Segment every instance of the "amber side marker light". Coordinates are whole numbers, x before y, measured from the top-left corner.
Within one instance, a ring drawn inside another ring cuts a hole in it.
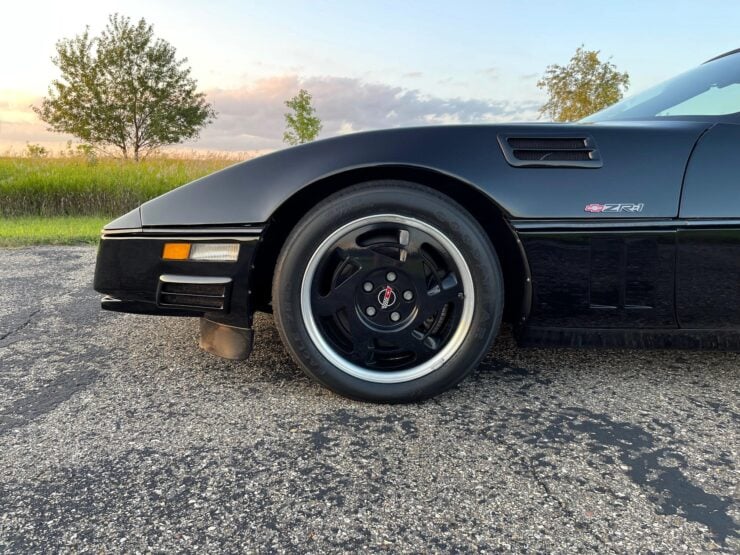
[[[163,250],[162,258],[170,260],[187,260],[190,255],[191,245],[188,243],[165,243]]]
[[[164,245],[162,258],[168,260],[182,260],[201,261],[224,262],[235,262],[238,258],[240,244],[236,243],[167,243]]]

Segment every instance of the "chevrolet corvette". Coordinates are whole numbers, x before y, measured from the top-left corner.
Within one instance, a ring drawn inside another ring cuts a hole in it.
[[[232,360],[248,358],[253,344],[252,322],[255,311],[271,312],[287,351],[309,376],[343,396],[377,402],[407,402],[430,397],[454,386],[473,371],[492,346],[503,320],[510,322],[520,345],[738,349],[740,345],[740,50],[723,54],[683,74],[576,123],[433,126],[365,132],[313,142],[240,163],[157,197],[104,226],[94,281],[104,309],[141,314],[200,317],[201,348]]]

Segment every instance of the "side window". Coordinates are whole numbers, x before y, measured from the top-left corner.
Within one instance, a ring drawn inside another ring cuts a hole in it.
[[[680,116],[684,115],[705,116],[715,116],[732,114],[740,112],[740,83],[735,83],[722,87],[714,86],[700,94],[664,110],[657,114],[657,116]]]

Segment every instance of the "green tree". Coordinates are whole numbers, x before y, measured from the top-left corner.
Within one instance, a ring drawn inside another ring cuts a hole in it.
[[[585,50],[583,45],[577,49],[567,66],[549,65],[544,75],[536,85],[547,92],[548,99],[539,112],[555,121],[574,121],[579,120],[619,101],[629,87],[629,76],[627,72],[619,72],[612,62],[599,60],[599,51]]]
[[[298,94],[285,102],[285,105],[292,111],[285,113],[286,129],[283,135],[283,141],[291,145],[303,144],[316,139],[322,127],[321,121],[315,114],[316,112],[311,103],[312,97],[310,93],[304,89],[301,89]]]
[[[132,157],[136,160],[155,149],[197,137],[200,130],[214,119],[215,113],[203,94],[196,91],[197,83],[190,75],[190,68],[185,66],[187,59],[177,59],[175,48],[162,39],[155,38],[152,27],[142,18],[134,25],[129,18],[115,14],[110,16],[105,30],[97,37],[91,37],[88,28],[80,35],[56,42],[56,56],[51,59],[61,72],[61,77],[51,83],[47,97],[34,110],[52,131],[71,134],[105,153],[112,148],[125,158]]]

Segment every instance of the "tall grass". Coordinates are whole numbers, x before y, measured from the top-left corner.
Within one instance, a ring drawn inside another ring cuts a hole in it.
[[[89,160],[83,157],[41,158],[0,157],[0,217],[35,216],[114,216],[127,212],[142,203],[188,182],[235,163],[233,159],[220,156],[207,157],[203,156],[193,159],[162,157],[149,159],[136,163],[132,161],[104,158]]]

